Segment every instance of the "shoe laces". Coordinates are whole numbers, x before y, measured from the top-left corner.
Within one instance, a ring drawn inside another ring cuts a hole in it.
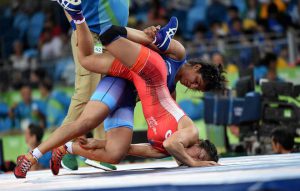
[[[28,160],[24,157],[22,162],[21,165],[21,170],[24,174],[25,173],[30,169],[32,163],[30,163],[32,162]]]

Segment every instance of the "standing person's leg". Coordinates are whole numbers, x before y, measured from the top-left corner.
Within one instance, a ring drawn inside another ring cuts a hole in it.
[[[71,42],[73,57],[75,65],[75,89],[74,93],[72,97],[71,103],[69,107],[68,113],[63,122],[62,125],[64,125],[70,122],[74,121],[79,117],[88,101],[89,101],[91,96],[95,89],[100,79],[101,75],[96,73],[91,72],[82,67],[79,62],[77,54],[77,41],[76,32],[72,32]],[[98,43],[96,38],[94,38],[94,43],[92,44],[96,44]]]
[[[84,109],[85,106],[89,100],[99,81],[101,76],[100,74],[94,73],[87,70],[81,66],[78,60],[77,51],[77,40],[76,33],[74,30],[71,37],[71,44],[74,62],[75,64],[75,88],[68,111],[68,113],[63,122],[62,125],[75,121],[80,115]],[[66,155],[62,162],[62,166],[70,170],[78,170],[78,163],[75,156],[71,155]],[[100,43],[96,35],[93,35],[93,42],[94,46]],[[98,128],[101,135],[103,136],[98,136],[103,138],[104,134],[103,129],[103,125],[100,125]]]

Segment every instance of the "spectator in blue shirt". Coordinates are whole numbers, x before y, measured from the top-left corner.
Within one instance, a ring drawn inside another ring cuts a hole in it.
[[[0,101],[0,132],[4,132],[10,130],[11,126],[11,121],[9,117],[8,116],[9,108],[7,104],[3,102]]]
[[[32,99],[32,90],[30,85],[28,84],[23,84],[20,90],[22,101],[16,104],[11,108],[9,113],[14,122],[14,126],[17,128],[26,129],[27,126],[31,123],[36,124],[42,127],[45,127],[45,117],[42,112],[40,101]]]
[[[47,126],[48,127],[56,127],[60,126],[66,114],[64,106],[56,99],[55,95],[56,95],[52,90],[53,86],[50,80],[45,80],[40,83],[39,88],[41,94],[42,100],[42,111],[45,116],[46,116]]]

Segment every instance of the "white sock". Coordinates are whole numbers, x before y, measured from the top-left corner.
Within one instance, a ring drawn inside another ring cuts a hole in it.
[[[84,16],[82,20],[73,20],[75,24],[79,25],[80,24],[84,23],[85,22],[85,18]]]
[[[41,157],[43,156],[43,155],[38,148],[35,148],[32,152],[33,157],[37,160]]]
[[[73,142],[68,142],[64,145],[66,145],[68,153],[73,154],[72,149]]]

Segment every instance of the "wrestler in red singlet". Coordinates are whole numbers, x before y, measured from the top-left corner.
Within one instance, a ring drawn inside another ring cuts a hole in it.
[[[124,78],[132,80],[138,92],[139,97],[141,101],[144,115],[148,125],[148,141],[153,147],[163,153],[167,153],[163,146],[164,140],[173,134],[177,129],[179,119],[185,115],[184,113],[170,95],[167,85],[167,69],[164,61],[159,54],[143,46],[142,47],[140,53],[134,66],[130,69],[125,66],[116,59],[113,64],[109,72],[110,75]]]

